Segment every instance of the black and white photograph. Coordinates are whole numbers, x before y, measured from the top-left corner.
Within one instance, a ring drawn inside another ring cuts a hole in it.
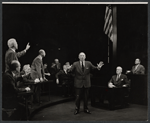
[[[2,94],[1,98],[2,106],[2,121],[100,121],[148,121],[148,2],[2,2],[2,49],[2,54],[1,58],[2,62]]]

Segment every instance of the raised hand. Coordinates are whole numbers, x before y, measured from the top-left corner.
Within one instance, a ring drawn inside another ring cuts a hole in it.
[[[26,50],[25,48],[26,52],[30,47],[29,43],[26,45]]]
[[[44,76],[44,81],[49,81],[45,78]]]
[[[59,79],[56,79],[56,83],[59,84]]]
[[[66,68],[69,69],[73,66],[71,65]]]
[[[45,80],[41,77],[40,80],[42,82]]]
[[[98,69],[99,69],[105,64],[102,62],[102,61],[98,63],[100,64],[97,64]]]
[[[26,91],[30,91],[31,89],[28,87],[25,88]]]

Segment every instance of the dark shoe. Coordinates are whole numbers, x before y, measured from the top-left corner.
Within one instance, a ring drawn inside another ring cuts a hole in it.
[[[88,114],[92,114],[91,113],[88,109],[85,109],[84,112]]]
[[[79,110],[75,109],[74,114],[75,115],[77,115],[79,112]]]

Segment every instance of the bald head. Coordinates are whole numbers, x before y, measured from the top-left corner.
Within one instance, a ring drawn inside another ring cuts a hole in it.
[[[84,61],[86,57],[85,53],[84,52],[80,52],[82,53],[79,53],[79,59],[80,61]]]
[[[121,74],[122,72],[122,67],[118,66],[116,69],[116,74]]]
[[[58,59],[54,59],[54,61],[56,64],[60,62],[59,61]]]
[[[42,55],[40,56],[45,57],[46,54],[44,50],[42,49],[39,50],[39,55]]]
[[[8,40],[7,44],[9,48],[12,48],[16,50],[17,48],[18,50],[18,45],[16,41],[16,39],[12,38]]]

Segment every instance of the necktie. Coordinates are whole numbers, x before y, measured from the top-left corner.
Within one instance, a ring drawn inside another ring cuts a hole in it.
[[[136,65],[134,69],[134,72],[132,73],[135,73],[137,69],[138,65]]]
[[[84,73],[84,68],[83,61],[82,62],[82,70]]]
[[[119,79],[119,75],[117,75],[116,80],[117,82]]]

